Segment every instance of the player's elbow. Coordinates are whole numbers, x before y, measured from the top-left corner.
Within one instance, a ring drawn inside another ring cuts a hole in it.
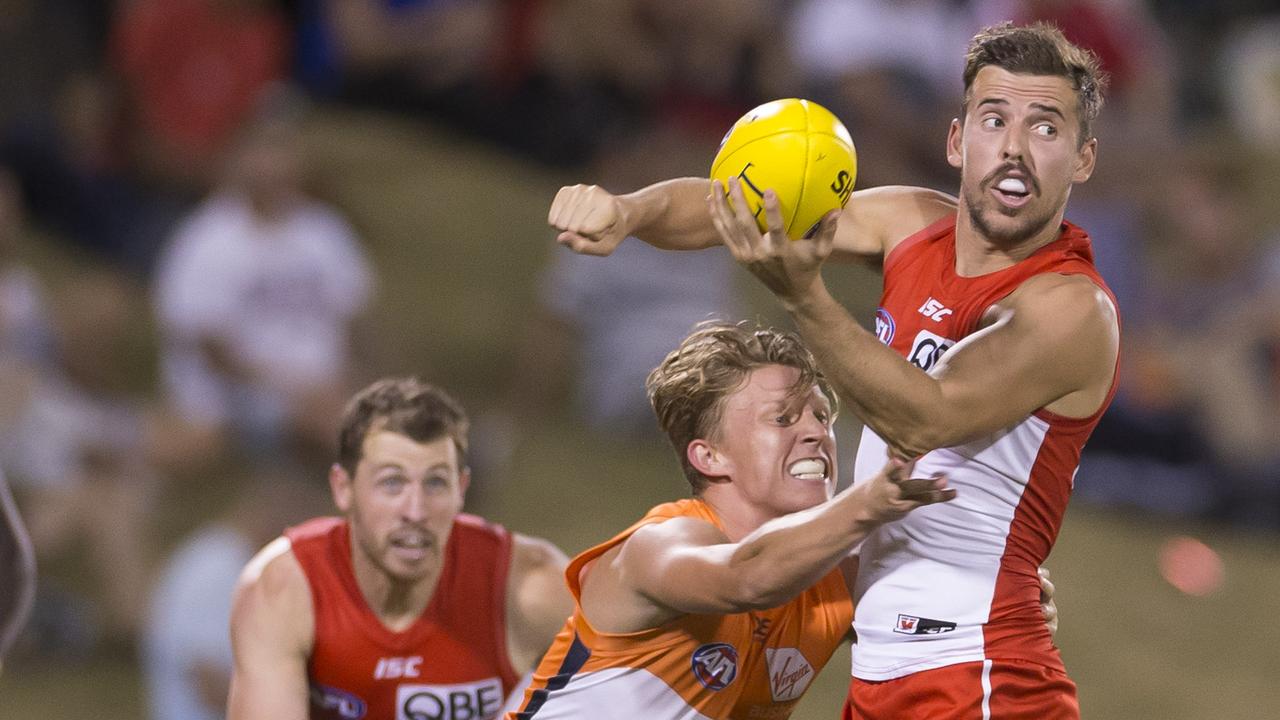
[[[927,428],[914,428],[886,438],[887,443],[897,455],[906,458],[918,457],[938,448],[948,446],[942,434]]]
[[[736,584],[730,604],[736,608],[735,612],[761,611],[770,609],[783,604],[789,599],[784,589],[764,578],[746,579]]]
[[[908,458],[921,456],[933,450],[955,444],[955,429],[957,422],[950,419],[921,414],[913,416],[905,416],[876,429],[888,446],[899,456]]]

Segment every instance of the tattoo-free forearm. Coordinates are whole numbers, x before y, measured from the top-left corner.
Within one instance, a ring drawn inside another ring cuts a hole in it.
[[[673,250],[696,250],[722,244],[707,209],[706,199],[710,189],[710,181],[704,178],[687,177],[663,181],[626,195],[618,196],[629,233],[658,248]]]
[[[914,457],[949,443],[939,432],[937,413],[944,400],[938,382],[909,363],[855,321],[845,308],[832,298],[824,285],[820,281],[806,297],[786,304],[801,335],[845,403],[902,457]]]
[[[769,521],[740,541],[730,561],[742,579],[742,591],[753,609],[767,609],[786,602],[817,582],[834,568],[882,521],[872,515],[869,485],[861,485],[844,491],[830,502]]]

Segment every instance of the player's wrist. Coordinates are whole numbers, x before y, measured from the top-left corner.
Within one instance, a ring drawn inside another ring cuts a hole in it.
[[[855,528],[869,531],[890,519],[890,506],[886,496],[883,492],[877,492],[876,484],[877,479],[857,486],[851,491],[852,513]]]
[[[641,234],[647,228],[654,224],[666,212],[669,202],[665,194],[651,189],[645,189],[630,194],[615,196],[618,221],[617,229],[624,237]]]
[[[815,273],[811,282],[806,286],[784,296],[779,296],[780,301],[786,311],[797,317],[815,317],[827,306],[834,301],[827,289],[820,273]]]

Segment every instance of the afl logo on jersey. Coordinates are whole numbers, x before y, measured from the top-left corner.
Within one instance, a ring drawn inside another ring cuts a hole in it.
[[[693,673],[703,686],[714,691],[722,690],[731,684],[736,677],[737,671],[738,656],[734,647],[726,643],[709,643],[701,646],[692,654],[691,663]]]
[[[312,717],[329,718],[344,720],[359,720],[364,717],[367,711],[367,705],[363,699],[351,693],[341,689],[322,685],[311,685],[310,694]]]
[[[892,342],[895,330],[895,323],[889,312],[885,308],[881,307],[877,309],[875,317],[875,333],[877,337],[883,344],[888,345]]]

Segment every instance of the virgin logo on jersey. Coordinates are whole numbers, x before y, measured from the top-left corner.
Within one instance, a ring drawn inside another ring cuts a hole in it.
[[[765,650],[772,697],[775,702],[784,702],[797,699],[804,693],[815,674],[812,666],[797,648],[784,648],[774,649],[770,648]]]
[[[350,693],[340,689],[321,685],[311,685],[310,690],[310,703],[312,707],[312,717],[339,720],[358,720],[366,714],[367,706],[364,700]]]
[[[885,308],[882,307],[877,309],[875,320],[875,333],[878,339],[884,344],[889,345],[893,339],[895,328],[895,322],[891,315]]]
[[[927,372],[940,360],[944,353],[954,345],[956,342],[925,330],[921,330],[916,336],[910,352],[907,356],[908,361]]]
[[[693,654],[691,660],[691,671],[703,686],[715,691],[721,690],[731,684],[736,677],[738,657],[735,647],[726,643],[711,643],[700,646]]]
[[[928,635],[945,633],[955,630],[957,626],[955,622],[943,621],[907,615],[899,614],[896,625],[892,630],[896,633],[914,635]]]
[[[396,720],[495,720],[504,700],[501,683],[498,678],[491,678],[483,681],[445,685],[402,684],[397,688],[396,705]]]

